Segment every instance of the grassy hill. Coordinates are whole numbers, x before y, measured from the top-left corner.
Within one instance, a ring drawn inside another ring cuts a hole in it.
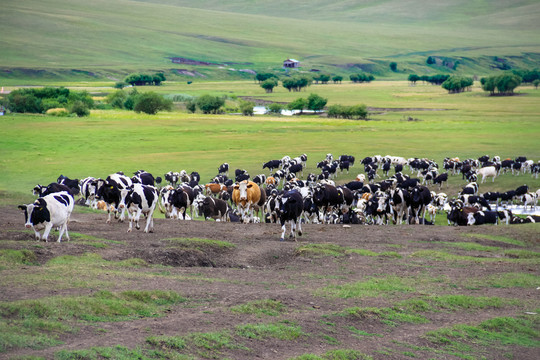
[[[59,75],[77,78],[85,76],[113,77],[134,71],[152,70],[195,69],[210,78],[248,77],[229,68],[262,71],[279,69],[283,60],[289,57],[299,59],[306,70],[313,68],[335,73],[365,70],[381,76],[402,77],[413,71],[421,73],[455,71],[470,74],[488,73],[506,63],[510,68],[537,67],[540,63],[540,43],[538,39],[540,3],[534,0],[510,1],[474,1],[456,0],[444,2],[383,0],[363,1],[340,0],[331,2],[318,0],[308,2],[299,0],[257,1],[240,0],[224,1],[208,0],[195,2],[186,0],[105,1],[63,0],[11,0],[3,3],[0,13],[0,66],[3,78],[40,77]],[[226,70],[215,66],[197,66],[171,63],[171,56],[227,65]],[[439,64],[428,67],[425,62],[429,55],[440,59]],[[387,65],[392,61],[398,62],[398,74],[391,73]]]

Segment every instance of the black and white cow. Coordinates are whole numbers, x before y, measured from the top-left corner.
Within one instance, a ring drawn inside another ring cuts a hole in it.
[[[88,177],[80,181],[79,188],[80,186],[80,192],[85,200],[85,205],[93,207],[95,207],[96,188],[97,182],[95,178],[93,177]]]
[[[326,214],[334,207],[342,204],[342,197],[339,196],[337,188],[334,186],[326,184],[319,184],[314,188],[313,193],[313,202],[318,208],[322,210],[323,219],[326,218]]]
[[[227,220],[229,210],[226,201],[208,196],[203,200],[200,210],[200,213],[203,215],[205,220],[207,220],[211,218],[217,220],[224,222]]]
[[[74,200],[72,195],[68,192],[57,192],[38,198],[33,204],[21,205],[17,207],[25,213],[25,227],[34,229],[36,240],[43,240],[47,242],[50,231],[54,227],[59,227],[58,243],[61,239],[65,231],[68,241],[70,240],[67,227],[74,205]],[[39,224],[44,224],[45,229],[42,236],[36,228]]]
[[[118,218],[119,203],[124,199],[128,192],[128,189],[132,187],[133,184],[130,178],[120,173],[116,173],[108,176],[105,180],[99,179],[97,180],[96,191],[96,200],[103,200],[107,205],[108,216],[107,223],[111,223],[111,213],[114,212],[116,218]],[[125,208],[121,210],[120,221],[124,221],[125,217]]]
[[[460,194],[461,195],[477,195],[478,193],[479,187],[477,183],[475,182],[471,182],[464,187]]]
[[[470,213],[468,214],[468,218],[467,225],[474,225],[493,224],[497,225],[498,220],[499,216],[498,212],[494,211],[480,211],[476,213]]]
[[[180,219],[180,216],[182,216],[183,220],[186,220],[186,213],[188,208],[190,211],[190,216],[192,219],[193,213],[193,206],[192,206],[195,196],[192,188],[188,186],[184,185],[178,187],[171,192],[168,199],[174,210],[171,215],[171,217]]]
[[[129,222],[129,227],[127,232],[132,232],[133,221],[137,230],[140,229],[139,221],[142,214],[144,214],[146,218],[146,225],[144,231],[146,233],[153,232],[153,216],[158,200],[158,191],[154,186],[137,183],[130,187],[126,195],[122,200],[120,204],[121,208],[126,208],[128,212]]]
[[[265,174],[261,174],[254,176],[252,180],[254,182],[258,185],[260,186],[266,183],[266,178],[267,178]]]
[[[174,187],[180,180],[180,173],[178,172],[169,171],[168,173],[164,174],[165,179],[170,185]]]
[[[52,183],[47,186],[46,187],[38,184],[33,189],[33,194],[39,197],[42,197],[49,194],[65,191],[73,195],[72,190],[68,187],[65,185],[57,183]]]
[[[439,186],[439,191],[444,183],[447,183],[447,184],[447,188],[448,186],[447,180],[448,182],[448,173],[445,172],[437,176],[433,179],[433,183],[434,185],[438,184]]]
[[[408,219],[409,211],[408,211],[410,199],[410,195],[408,191],[404,189],[395,189],[390,192],[390,204],[392,207],[393,219],[393,223],[399,225],[403,223],[404,220],[407,225],[409,223]]]
[[[427,205],[431,202],[432,198],[431,194],[428,188],[419,184],[418,186],[414,187],[410,192],[410,207],[415,220],[415,223],[418,224],[420,223],[419,219],[420,217],[424,218],[424,224],[425,220],[424,212]]]
[[[71,179],[63,175],[60,175],[57,180],[57,183],[67,186],[71,191],[71,194],[74,196],[79,194],[79,180],[77,179]]]
[[[131,179],[134,184],[137,183],[145,185],[149,185],[154,186],[154,184],[155,180],[153,175],[143,170],[139,170],[134,173],[134,175]]]
[[[229,164],[228,163],[224,163],[220,165],[218,169],[218,174],[228,175],[229,168]]]
[[[296,233],[300,236],[302,235],[302,231],[300,218],[302,214],[304,203],[301,194],[294,189],[283,194],[280,199],[280,222],[282,229],[280,240],[284,242],[286,229],[286,224],[289,223],[291,227],[290,233],[290,237],[296,241]]]
[[[263,164],[263,169],[268,168],[271,174],[274,169],[278,169],[282,164],[282,161],[280,160],[271,160]]]

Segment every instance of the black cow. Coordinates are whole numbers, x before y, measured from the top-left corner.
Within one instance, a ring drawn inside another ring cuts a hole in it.
[[[403,165],[401,164],[396,164],[394,167],[394,169],[395,173],[399,173],[403,171]]]
[[[154,176],[150,173],[147,172],[143,170],[138,170],[131,179],[133,183],[137,183],[145,185],[149,185],[153,186],[155,181]]]
[[[344,171],[342,170],[346,170],[348,175],[349,171],[350,165],[350,162],[347,160],[343,161],[340,161],[339,164],[339,168],[342,173]]]
[[[518,186],[520,187],[516,188],[515,193],[516,196],[521,196],[525,195],[528,191],[529,189],[528,185],[524,185],[522,186]]]
[[[300,172],[303,178],[303,166],[300,162],[300,164],[296,164],[292,165],[288,168],[289,173],[299,174],[298,173]]]
[[[346,184],[343,186],[353,191],[357,190],[361,190],[362,189],[364,185],[363,182],[359,181],[352,181]]]
[[[189,207],[190,211],[190,216],[193,217],[192,207],[194,196],[193,189],[187,186],[180,186],[175,189],[170,193],[169,197],[169,201],[174,208],[176,208],[178,212],[178,217],[180,220],[180,214],[182,214],[183,219],[186,220],[186,212]]]
[[[228,206],[225,200],[218,199],[214,199],[213,197],[207,196],[203,201],[200,210],[200,214],[203,215],[205,220],[212,218],[216,220],[225,221],[227,220],[228,212]]]
[[[280,200],[280,221],[282,228],[282,233],[280,239],[281,241],[285,241],[284,240],[286,229],[286,224],[289,223],[291,224],[291,228],[290,237],[296,239],[296,232],[298,232],[298,236],[302,236],[302,231],[300,217],[302,213],[304,205],[303,200],[301,194],[297,191],[293,190],[287,192],[283,194]]]
[[[80,191],[79,186],[79,180],[77,179],[70,179],[64,175],[60,175],[57,180],[57,183],[67,186],[71,191],[70,192],[73,196],[78,195]]]
[[[425,224],[425,217],[424,215],[425,207],[431,202],[432,198],[431,194],[428,188],[419,184],[418,186],[414,187],[410,192],[410,207],[412,211],[415,218],[416,224],[419,224],[419,218],[421,214],[424,219]]]
[[[468,220],[467,225],[474,225],[493,224],[497,225],[498,220],[499,216],[498,212],[494,211],[480,211],[476,213],[469,213],[468,216]]]
[[[443,183],[448,181],[448,173],[442,173],[434,178],[433,180],[433,184],[439,184],[439,191],[441,188]],[[448,188],[448,184],[447,182],[447,186]]]
[[[69,187],[65,185],[57,183],[52,183],[47,186],[46,187],[38,184],[33,189],[33,194],[42,197],[49,194],[59,192],[66,191],[72,195],[73,196],[74,195]]]
[[[404,189],[409,190],[419,185],[420,184],[420,180],[416,178],[410,178],[405,180],[400,183],[398,182],[397,188],[398,187]]]
[[[270,173],[275,169],[279,168],[281,166],[282,162],[281,160],[271,160],[263,164],[263,169],[268,168],[270,172]]]
[[[489,155],[486,155],[479,157],[478,160],[479,161],[482,163],[486,163],[490,159]]]
[[[497,209],[500,197],[500,193],[498,192],[487,192],[482,195],[485,200],[489,202],[495,202]]]
[[[342,204],[342,197],[339,196],[337,188],[331,185],[326,184],[322,185],[320,184],[314,189],[313,196],[313,201],[318,208],[322,209],[323,215],[325,219],[328,209]]]
[[[221,174],[228,175],[229,168],[229,164],[228,163],[224,163],[220,165],[218,169],[218,174]]]
[[[512,202],[517,195],[516,196],[516,191],[512,190],[502,193],[500,193],[500,196],[501,202],[505,202],[507,205]]]

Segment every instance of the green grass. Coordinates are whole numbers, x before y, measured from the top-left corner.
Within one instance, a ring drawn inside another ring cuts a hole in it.
[[[233,313],[248,314],[253,314],[259,316],[265,315],[268,316],[277,316],[281,314],[286,310],[284,305],[280,301],[269,299],[264,299],[262,300],[257,300],[242,304],[231,307],[230,309]]]
[[[366,307],[364,308],[356,307],[345,309],[338,314],[339,316],[343,316],[366,320],[371,319],[376,319],[389,326],[396,326],[402,323],[422,324],[430,322],[429,320],[423,316],[403,309],[395,308],[386,308]]]
[[[323,354],[319,356],[311,353],[304,354],[290,359],[288,360],[370,360],[374,359],[370,356],[353,349],[338,349],[334,350],[330,350]]]
[[[478,257],[466,255],[458,255],[438,250],[419,250],[410,255],[411,258],[426,258],[439,261],[458,262],[476,262],[480,263],[485,262],[510,262],[508,263],[517,262],[527,264],[536,264],[540,263],[538,260],[538,253],[530,251],[520,250],[507,250],[503,252],[508,258],[492,257]]]
[[[377,277],[368,278],[368,280],[340,285],[332,285],[319,289],[315,292],[317,295],[341,298],[351,298],[386,297],[400,293],[407,293],[415,291],[414,281],[411,279],[403,278],[395,276]]]
[[[379,253],[365,249],[359,249],[341,246],[341,245],[330,243],[313,243],[299,246],[295,250],[295,254],[299,256],[312,257],[319,257],[330,256],[339,257],[351,254],[356,254],[362,256],[368,256],[372,257],[381,256],[385,257],[402,258],[397,252],[387,251]]]
[[[281,340],[286,340],[290,341],[298,339],[300,337],[308,335],[303,332],[300,326],[286,322],[279,322],[277,323],[269,323],[245,324],[236,326],[236,333],[238,336],[250,339],[256,339],[260,340],[268,338],[273,338]]]
[[[494,241],[495,242],[500,242],[504,243],[518,246],[525,247],[527,246],[527,243],[523,241],[505,236],[495,235],[482,234],[472,233],[465,233],[461,236],[472,238],[475,238]]]
[[[282,61],[289,57],[300,59],[304,70],[317,68],[326,72],[345,71],[335,65],[358,64],[349,71],[366,70],[394,77],[406,78],[407,73],[450,72],[446,66],[426,66],[427,56],[431,55],[460,61],[457,69],[471,75],[491,71],[490,66],[496,65],[495,56],[508,57],[512,66],[533,68],[538,65],[535,25],[538,4],[530,0],[509,3],[501,1],[495,3],[452,1],[440,6],[417,0],[404,4],[398,0],[376,1],[354,5],[344,0],[330,3],[318,0],[307,6],[300,0],[275,2],[271,4],[241,0],[223,3],[216,0],[168,2],[159,1],[137,2],[128,7],[121,3],[54,0],[22,0],[4,7],[0,20],[0,31],[4,36],[0,44],[3,50],[3,66],[14,71],[3,76],[8,80],[24,77],[27,82],[39,77],[49,81],[78,79],[103,82],[131,71],[185,68],[198,71],[212,78],[252,78],[250,74],[228,70],[245,68],[281,72]],[[168,57],[182,57],[216,63],[233,62],[226,70],[211,66],[198,67],[171,63]],[[390,61],[398,62],[398,73],[389,70]],[[451,32],[439,31],[442,22]],[[134,22],[140,25],[135,30],[129,26]],[[187,76],[176,76],[183,79],[195,79]],[[38,72],[43,69],[50,70],[44,74]]]
[[[0,270],[6,269],[6,268],[18,265],[38,265],[36,256],[34,252],[30,250],[26,249],[19,250],[7,249],[0,249]]]
[[[492,275],[484,278],[475,278],[467,279],[464,283],[465,287],[477,289],[483,287],[506,288],[518,287],[527,288],[535,288],[540,286],[540,278],[538,275],[527,273],[503,273],[501,274]]]

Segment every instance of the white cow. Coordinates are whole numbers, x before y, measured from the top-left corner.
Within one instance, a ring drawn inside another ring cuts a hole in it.
[[[481,183],[484,183],[486,178],[488,177],[492,177],[492,182],[494,182],[494,181],[497,176],[497,171],[495,167],[493,166],[486,166],[488,167],[481,168],[477,171],[477,175],[482,177]]]
[[[59,227],[59,236],[57,241],[60,242],[65,231],[68,242],[70,240],[67,227],[74,205],[74,200],[72,195],[67,192],[54,193],[38,198],[33,204],[21,205],[17,207],[25,212],[25,227],[34,229],[36,240],[42,240],[48,241],[48,235],[53,227]],[[39,224],[43,224],[45,229],[42,236],[36,228]]]

